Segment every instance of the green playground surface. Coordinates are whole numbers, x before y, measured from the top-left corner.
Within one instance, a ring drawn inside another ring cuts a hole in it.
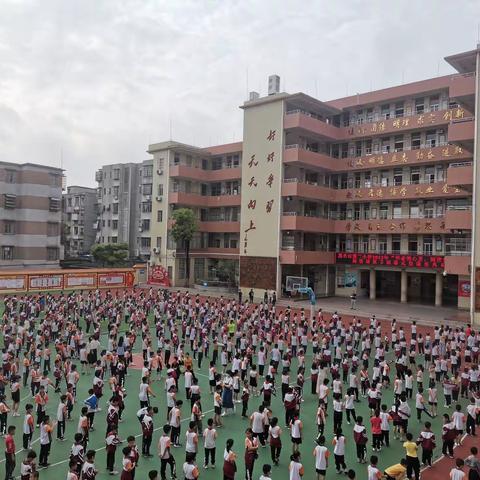
[[[203,444],[201,440],[197,460],[200,470],[200,478],[212,480],[222,478],[223,452],[226,440],[231,437],[234,441],[233,451],[237,453],[237,479],[246,478],[243,457],[245,430],[249,424],[248,420],[241,418],[241,405],[237,405],[236,413],[223,418],[224,426],[218,429],[216,469],[203,470]],[[68,467],[70,449],[76,432],[80,409],[92,385],[93,373],[81,376],[77,389],[77,401],[72,415],[73,421],[67,422],[64,442],[53,440],[49,460],[50,466],[46,469],[40,468],[40,478],[65,478]],[[315,474],[313,451],[317,434],[316,420],[317,396],[311,394],[311,385],[308,376],[304,388],[304,401],[301,406],[301,419],[303,423],[303,442],[300,448],[306,479],[313,479]],[[155,430],[151,451],[153,458],[140,458],[136,471],[135,479],[146,479],[150,470],[160,470],[160,462],[157,453],[157,445],[166,416],[166,394],[164,390],[165,370],[161,380],[152,382],[152,388],[157,397],[151,399],[151,405],[159,407],[159,413],[153,417]],[[141,370],[131,368],[126,379],[125,409],[122,422],[119,426],[119,435],[123,440],[129,435],[135,435],[141,451],[141,430],[136,415],[139,405],[138,394]],[[102,409],[95,417],[95,431],[91,432],[88,447],[97,451],[95,462],[99,479],[112,478],[106,471],[105,433],[107,401],[110,395],[106,385],[100,404]],[[292,446],[288,429],[284,428],[284,412],[279,385],[280,377],[277,373],[278,394],[272,398],[271,407],[283,430],[282,440],[283,444],[279,467],[273,467],[272,479],[287,479]],[[416,439],[424,421],[430,420],[437,439],[437,447],[433,458],[441,456],[441,437],[442,414],[453,410],[444,408],[442,389],[439,387],[438,417],[431,419],[424,415],[421,423],[417,422],[414,398],[409,401],[412,411],[412,417],[409,423],[409,429]],[[29,389],[22,388],[21,394],[20,417],[8,416],[8,425],[16,425],[17,467],[14,474],[19,478],[20,464],[27,453],[22,450],[22,430],[24,405],[32,400]],[[209,394],[208,377],[209,358],[203,360],[202,369],[198,370],[196,360],[193,365],[201,388],[205,428],[208,418],[213,417],[213,397]],[[353,434],[353,423],[348,425],[344,413],[343,430],[347,439],[346,458],[347,467],[355,470],[359,479],[366,478],[366,465],[357,463]],[[390,436],[390,447],[375,453],[379,458],[379,467],[383,469],[399,461],[404,454],[401,441],[393,439],[393,431]],[[332,454],[327,472],[328,479],[337,476],[333,459],[333,417],[331,403],[325,429],[326,444]],[[184,379],[182,375],[177,398],[184,400],[182,411],[181,443],[185,444],[185,435],[190,417],[190,402],[185,399]],[[270,448],[259,448],[259,455],[255,464],[254,479],[260,478],[263,463],[271,463]],[[369,437],[371,439],[369,424],[370,413],[366,399],[360,397],[360,403],[355,403],[356,413],[363,416]],[[177,464],[177,475],[179,479],[183,478],[182,466],[185,459],[185,452],[183,447],[171,449]],[[49,400],[47,412],[54,420],[60,394],[48,389]],[[248,415],[255,411],[261,403],[263,397],[250,397]],[[391,387],[383,392],[382,402],[390,407],[394,401]],[[120,444],[117,449],[115,466],[116,470],[121,471],[122,453]],[[32,448],[39,454],[39,433],[37,428],[34,434]],[[309,372],[311,361],[311,344],[306,356],[306,371]],[[5,459],[0,460],[0,476],[4,477]],[[291,378],[295,378],[297,363],[293,358]],[[139,345],[141,341],[138,337],[134,353],[141,353]],[[368,458],[373,453],[370,440],[367,449]],[[106,346],[106,331],[101,338],[102,346]],[[185,342],[185,351],[189,351],[189,342]],[[9,392],[7,388],[7,401],[11,404]],[[393,359],[391,350],[386,358]],[[155,337],[153,327],[151,337]],[[221,369],[219,361],[216,368]],[[426,373],[424,384],[428,381]],[[150,317],[151,327],[154,321]],[[62,381],[62,390],[66,385]]]

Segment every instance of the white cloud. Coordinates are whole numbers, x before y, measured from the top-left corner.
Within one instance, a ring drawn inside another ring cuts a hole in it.
[[[0,149],[3,160],[17,162],[29,161],[59,166],[61,150],[69,184],[94,185],[94,171],[104,163],[139,161],[148,157],[145,151],[149,143],[168,139],[171,119],[174,139],[202,146],[242,139],[242,114],[238,107],[246,97],[248,72],[248,89],[265,93],[267,76],[278,72],[287,91],[304,91],[325,100],[355,93],[415,80],[449,72],[443,56],[475,48],[480,5],[478,1],[441,2],[436,0],[359,1],[355,0],[331,1],[226,0],[222,1],[90,0],[67,2],[63,0],[27,1],[2,0],[0,8]]]

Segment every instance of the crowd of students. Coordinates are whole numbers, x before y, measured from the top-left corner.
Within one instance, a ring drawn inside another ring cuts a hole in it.
[[[133,480],[142,456],[151,468],[148,475],[151,480],[171,478],[198,479],[203,469],[217,468],[224,480],[239,480],[238,467],[244,465],[246,480],[315,478],[321,480],[344,474],[350,479],[420,479],[421,467],[432,467],[435,452],[441,447],[443,456],[454,458],[454,447],[461,444],[465,435],[475,435],[480,419],[479,333],[467,325],[463,328],[440,326],[418,329],[415,322],[405,328],[394,321],[384,326],[374,316],[366,323],[356,319],[345,321],[337,314],[327,315],[320,310],[312,320],[304,312],[276,306],[276,299],[267,297],[259,305],[225,298],[204,298],[180,292],[137,289],[111,292],[90,291],[67,294],[5,297],[2,324],[3,347],[0,380],[0,432],[5,438],[5,480],[14,479],[19,455],[21,480],[33,480],[48,468],[52,443],[65,441],[66,430],[75,430],[66,476],[68,480],[93,480],[101,469],[124,480]],[[138,426],[120,425],[125,407],[125,382],[135,356],[141,358],[141,379],[138,391]],[[456,458],[449,475],[452,480],[480,479],[480,461],[474,446],[468,459]],[[219,433],[235,415],[248,419],[242,446],[227,437],[222,455],[217,454]],[[100,466],[88,435],[94,428],[105,429],[106,466]],[[389,447],[392,440],[401,440],[398,462],[381,471],[377,452]],[[315,404],[318,435],[304,442],[304,406]],[[86,375],[91,386],[86,399],[77,397],[77,384]],[[208,366],[209,392],[201,391],[199,384],[203,363]],[[305,472],[301,456],[314,454],[315,472]],[[288,465],[280,465],[286,436],[292,446]],[[347,465],[346,452],[355,451],[357,462],[367,467]],[[268,447],[270,460],[257,465],[260,448]],[[166,397],[155,398],[153,384],[160,381]],[[8,417],[25,417],[19,433]],[[360,403],[368,405],[368,419],[356,414]],[[417,421],[423,426],[417,437],[408,428]],[[272,407],[272,396],[280,396],[284,408]],[[443,427],[434,429],[431,419],[441,415]],[[152,453],[152,440],[156,430],[162,431],[158,442]],[[34,432],[38,432],[39,454],[32,448]],[[176,448],[185,449],[178,470]],[[121,471],[115,470],[118,449],[121,454]],[[325,431],[329,414],[333,421],[333,431]],[[394,400],[388,403],[383,394],[390,389]],[[252,408],[251,399],[257,397],[261,405]],[[135,434],[140,430],[141,444],[137,446]],[[187,419],[188,427],[182,433],[182,423]],[[15,443],[23,444],[20,454]]]

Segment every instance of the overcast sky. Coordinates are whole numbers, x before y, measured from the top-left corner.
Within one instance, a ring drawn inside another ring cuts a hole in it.
[[[175,0],[0,0],[0,160],[20,163],[31,162],[59,166],[62,157],[68,184],[95,186],[94,171],[103,164],[140,161],[149,157],[146,151],[148,144],[171,139],[202,146],[242,140],[242,112],[237,108],[246,98],[248,89],[266,93],[268,74],[280,74],[282,90],[292,93],[302,91],[325,100],[408,82],[453,72],[442,57],[475,48],[480,20],[480,0],[332,0],[328,1],[246,0],[229,1]]]

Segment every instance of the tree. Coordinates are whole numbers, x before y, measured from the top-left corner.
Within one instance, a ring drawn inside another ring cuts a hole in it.
[[[171,232],[174,239],[178,244],[182,244],[185,251],[186,270],[186,286],[189,287],[190,271],[190,243],[193,238],[194,234],[197,230],[197,222],[193,210],[186,208],[181,208],[173,212],[173,221],[174,221]]]
[[[128,245],[125,243],[120,243],[116,244],[97,244],[93,246],[91,252],[96,262],[100,263],[104,266],[122,266],[128,257],[129,253]]]

